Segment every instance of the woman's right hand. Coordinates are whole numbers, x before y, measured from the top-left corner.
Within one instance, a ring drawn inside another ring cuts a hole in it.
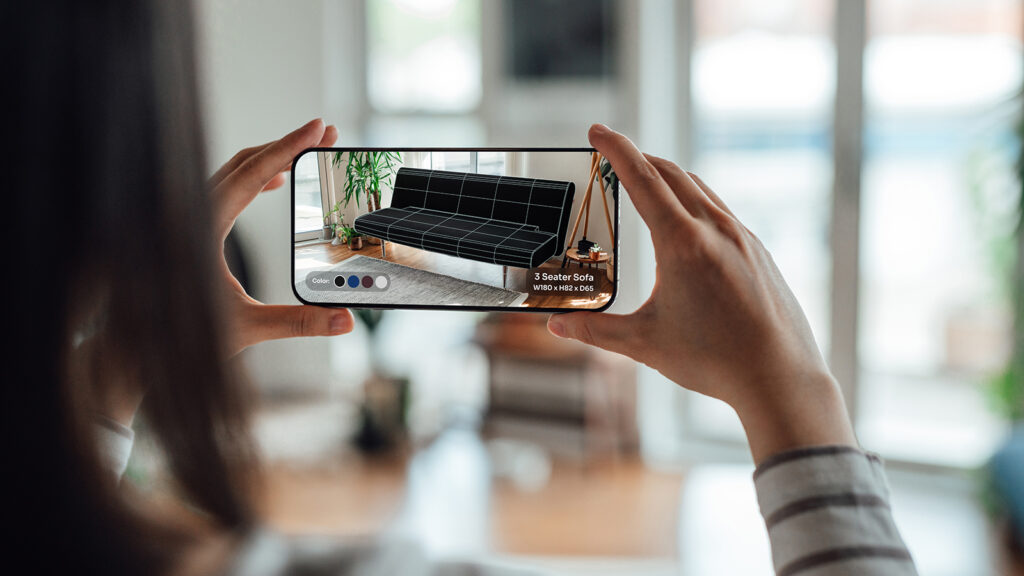
[[[764,246],[700,179],[668,161],[641,153],[626,137],[598,124],[589,129],[590,143],[607,158],[651,232],[657,266],[656,281],[650,297],[637,311],[626,315],[579,312],[551,316],[548,329],[557,336],[571,338],[628,356],[653,368],[680,385],[726,402],[736,410],[746,430],[755,462],[787,449],[816,445],[856,443],[838,386],[823,360],[801,309]]]

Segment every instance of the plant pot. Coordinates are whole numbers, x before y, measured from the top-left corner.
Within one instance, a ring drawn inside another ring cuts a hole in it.
[[[408,429],[408,409],[410,401],[410,387],[408,378],[395,378],[373,373],[363,384],[363,402],[360,408],[360,423],[354,439],[355,444],[363,453],[380,454],[400,448],[407,437]]]
[[[349,240],[349,245],[350,249],[355,250],[361,250],[364,245],[364,237],[354,237]]]
[[[596,249],[596,250],[592,248],[589,252],[588,256],[592,260],[598,260],[600,257],[601,253],[600,249]]]
[[[321,240],[330,240],[333,236],[333,229],[329,226],[324,226],[322,229]]]

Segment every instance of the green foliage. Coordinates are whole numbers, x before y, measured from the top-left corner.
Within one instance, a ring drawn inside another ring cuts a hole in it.
[[[1015,233],[1019,225],[1018,190],[1002,185],[1007,165],[1007,154],[1003,151],[997,151],[984,147],[972,151],[968,156],[966,163],[968,200],[971,206],[968,216],[972,221],[974,234],[983,248],[989,274],[996,280],[997,297],[1003,302],[1010,301],[1014,296],[1014,278],[1017,238]]]
[[[1014,215],[1015,221],[1013,241],[1009,249],[1010,257],[1001,256],[1004,262],[1009,261],[1010,290],[1014,312],[1014,341],[1012,357],[1008,367],[988,383],[989,400],[996,412],[1012,421],[1024,421],[1024,269],[1021,265],[1021,256],[1019,252],[1021,244],[1021,236],[1024,232],[1024,172],[1024,117],[1020,117],[1017,122],[1016,129],[1017,160],[1016,165],[1018,192]],[[1018,97],[1018,102],[1024,99],[1023,94]]]
[[[604,181],[603,190],[607,192],[614,190],[619,181],[617,174],[614,171],[607,159],[602,157],[599,170]]]
[[[363,322],[372,336],[383,319],[384,311],[377,309],[358,308],[353,310],[354,314]]]
[[[339,227],[344,227],[345,223],[342,214],[343,207],[339,201],[333,208],[324,215],[324,222],[325,226],[331,226],[332,234],[336,234]],[[333,218],[336,214],[337,218]]]
[[[348,242],[354,238],[358,238],[364,236],[362,234],[351,227],[345,226],[343,229],[343,241]]]
[[[993,409],[1000,415],[1012,421],[1019,421],[1024,420],[1024,375],[1016,364],[1012,364],[1008,368],[991,380],[988,390],[989,394],[989,401]]]
[[[400,152],[388,151],[354,151],[348,153],[348,162],[346,166],[346,176],[343,190],[344,196],[338,204],[344,207],[354,200],[357,207],[360,207],[360,199],[365,194],[368,207],[371,211],[379,207],[380,196],[383,186],[391,185],[398,167],[402,160]],[[344,152],[339,151],[334,154],[332,165],[337,166],[343,162]]]

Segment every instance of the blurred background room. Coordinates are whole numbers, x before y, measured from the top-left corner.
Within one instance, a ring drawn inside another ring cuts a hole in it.
[[[896,519],[923,576],[1024,574],[1014,554],[1014,521],[1024,517],[1023,484],[1005,480],[1024,460],[1008,441],[1024,414],[1020,305],[1019,214],[1024,11],[1019,0],[309,0],[200,0],[201,63],[211,167],[244,147],[268,141],[317,116],[339,126],[339,146],[585,146],[588,125],[601,121],[630,136],[643,150],[668,158],[701,175],[770,250],[807,314],[820,347],[843,388],[861,443],[887,460]],[[340,535],[395,535],[416,539],[437,557],[482,559],[541,568],[555,574],[711,575],[771,573],[769,547],[750,478],[753,467],[738,420],[725,404],[692,394],[630,360],[548,336],[543,315],[389,311],[363,314],[353,335],[260,344],[243,354],[261,399],[257,430],[269,475],[262,506],[270,524],[286,532]],[[293,303],[288,188],[260,196],[240,219],[236,235],[251,293],[267,302]],[[634,310],[653,285],[654,261],[649,235],[623,194],[617,312]],[[128,473],[143,488],[159,489],[159,464],[141,445]],[[320,201],[303,187],[317,175],[296,173],[296,198]]]

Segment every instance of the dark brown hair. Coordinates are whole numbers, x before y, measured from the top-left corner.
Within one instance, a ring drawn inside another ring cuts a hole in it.
[[[142,414],[165,455],[168,469],[186,502],[223,528],[242,528],[252,519],[245,488],[253,460],[247,437],[245,399],[240,375],[224,360],[223,325],[216,286],[218,249],[212,231],[195,75],[192,15],[187,2],[90,0],[70,1],[6,3],[2,10],[10,74],[5,91],[14,96],[5,132],[12,149],[4,224],[9,236],[8,284],[17,297],[8,299],[8,375],[4,380],[4,437],[8,445],[5,499],[14,500],[8,527],[16,531],[14,556],[31,555],[30,570],[42,573],[157,573],[168,570],[188,535],[129,506],[100,460],[93,433],[98,393],[112,385],[142,386],[147,392]]]

